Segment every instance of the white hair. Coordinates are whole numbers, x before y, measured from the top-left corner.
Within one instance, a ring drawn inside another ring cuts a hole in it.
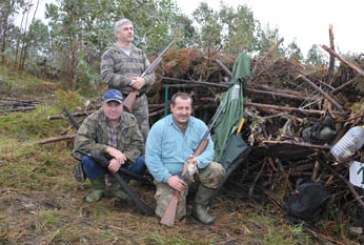
[[[120,29],[121,26],[125,24],[132,24],[132,22],[128,19],[124,18],[118,21],[114,24],[114,30],[116,34]]]

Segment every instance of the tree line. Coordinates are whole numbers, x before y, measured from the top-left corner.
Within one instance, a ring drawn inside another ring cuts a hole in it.
[[[177,40],[177,48],[194,48],[205,53],[218,51],[227,55],[232,55],[242,52],[257,54],[264,52],[280,38],[278,29],[273,29],[268,26],[263,27],[261,23],[255,19],[252,10],[245,5],[239,5],[233,8],[222,4],[217,12],[205,3],[201,3],[190,17],[182,13],[173,0],[48,0],[45,6],[45,19],[41,20],[36,18],[41,0],[0,0],[0,38],[1,42],[0,57],[2,64],[12,65],[19,70],[26,70],[45,78],[62,79],[68,88],[76,89],[83,85],[96,84],[99,80],[99,70],[100,58],[103,52],[115,39],[113,24],[121,18],[128,18],[135,24],[135,44],[145,50],[148,55],[155,55],[173,39]],[[286,47],[279,48],[279,55],[304,61],[302,53],[297,44],[293,41]],[[308,54],[306,61],[315,64],[321,64],[325,61],[317,46],[313,45]]]

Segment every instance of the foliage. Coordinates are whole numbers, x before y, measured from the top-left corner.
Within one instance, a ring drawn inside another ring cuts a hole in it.
[[[71,91],[57,90],[55,93],[56,98],[56,102],[54,106],[60,111],[61,111],[65,108],[66,108],[71,111],[75,111],[80,110],[83,108],[84,104],[84,99],[76,92]]]
[[[307,57],[305,61],[308,65],[309,64],[317,66],[327,66],[328,64],[328,57],[322,50],[318,45],[314,44],[315,45],[312,45],[307,54]]]

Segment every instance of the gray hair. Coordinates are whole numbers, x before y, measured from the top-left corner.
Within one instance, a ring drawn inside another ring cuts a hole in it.
[[[122,25],[126,24],[130,24],[128,23],[132,24],[132,22],[128,19],[124,18],[118,21],[114,24],[114,29],[115,33],[117,33]]]

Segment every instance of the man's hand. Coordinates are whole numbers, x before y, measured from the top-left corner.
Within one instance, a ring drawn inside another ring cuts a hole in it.
[[[106,149],[106,153],[108,153],[112,158],[116,160],[118,164],[122,165],[127,161],[127,157],[120,151],[119,150],[109,146]]]
[[[179,176],[175,175],[176,176],[172,176],[167,180],[167,184],[176,190],[180,192],[184,190],[186,188],[187,184],[187,183],[182,180]]]
[[[198,163],[196,157],[194,155],[190,155],[187,161],[186,162],[194,164],[197,166]]]
[[[135,89],[138,90],[140,90],[146,83],[145,79],[141,77],[135,77],[131,78],[131,83],[129,85]]]
[[[122,164],[118,163],[118,162],[115,158],[111,160],[108,166],[109,171],[113,173],[116,173],[120,168]]]

